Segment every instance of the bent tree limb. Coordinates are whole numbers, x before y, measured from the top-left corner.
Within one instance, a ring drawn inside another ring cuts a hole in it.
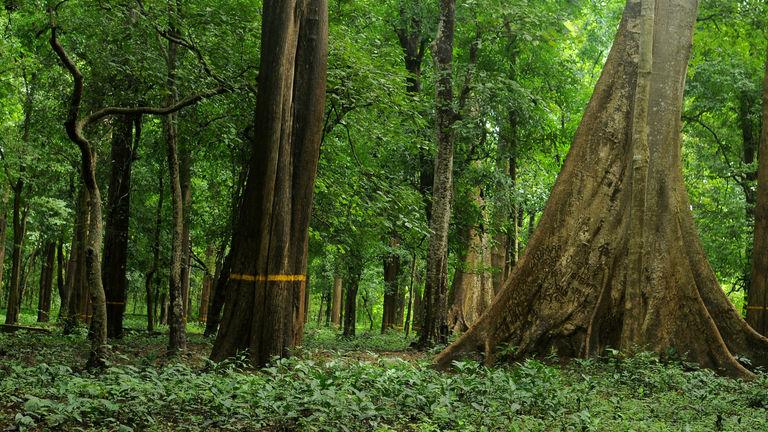
[[[188,97],[170,106],[158,108],[154,107],[124,108],[112,107],[102,109],[87,117],[80,119],[80,112],[84,89],[84,78],[80,70],[59,41],[56,17],[56,8],[50,8],[48,12],[50,17],[50,45],[73,80],[73,85],[66,119],[64,124],[69,139],[78,146],[81,156],[81,175],[88,197],[90,211],[88,237],[86,247],[86,273],[93,312],[89,336],[91,340],[91,344],[88,367],[101,367],[105,365],[107,346],[106,299],[101,276],[101,244],[103,235],[101,197],[96,177],[96,155],[93,147],[83,132],[85,126],[107,116],[118,114],[156,114],[161,115],[170,114],[209,97],[224,93],[225,89],[218,89]]]
[[[611,347],[625,351],[650,350],[660,353],[673,352],[730,376],[751,377],[751,373],[737,359],[737,355],[749,358],[754,366],[768,366],[768,341],[747,325],[722,291],[698,239],[682,174],[680,125],[684,85],[698,5],[696,0],[629,0],[616,40],[539,225],[525,253],[488,311],[459,339],[434,360],[442,368],[469,352],[485,352],[485,362],[493,362],[497,346],[505,344],[515,348],[515,357],[555,353],[564,357],[591,356]]]

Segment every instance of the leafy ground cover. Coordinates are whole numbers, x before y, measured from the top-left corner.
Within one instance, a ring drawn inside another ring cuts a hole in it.
[[[453,372],[439,372],[428,367],[431,355],[407,351],[409,342],[400,333],[364,334],[353,340],[339,339],[333,330],[310,328],[304,346],[293,359],[275,361],[271,367],[258,371],[249,369],[241,358],[216,366],[205,359],[212,343],[198,334],[191,335],[189,353],[171,360],[163,356],[166,338],[133,332],[113,345],[109,368],[97,375],[82,369],[86,347],[83,333],[64,337],[56,330],[50,335],[26,333],[0,334],[0,430],[41,431],[230,431],[503,431],[768,431],[768,374],[749,382],[733,380],[677,362],[665,363],[649,354],[624,359],[617,355],[563,365],[533,360],[509,366],[486,368],[472,362],[457,363]]]

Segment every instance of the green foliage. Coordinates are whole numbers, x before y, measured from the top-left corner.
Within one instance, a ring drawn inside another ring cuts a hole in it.
[[[428,359],[415,355],[371,352],[395,347],[385,337],[370,337],[370,344],[347,347],[329,341],[327,334],[311,333],[308,345],[330,343],[337,352],[306,350],[290,360],[277,360],[261,371],[250,371],[237,359],[221,365],[207,364],[194,354],[181,362],[154,357],[150,351],[163,347],[162,338],[131,336],[116,345],[110,368],[98,375],[70,368],[72,342],[80,343],[73,337],[0,334],[0,423],[16,426],[20,430],[139,430],[144,431],[201,430],[392,431],[611,431],[622,430],[675,431],[759,431],[767,429],[768,376],[760,375],[752,383],[722,378],[709,371],[694,369],[683,363],[663,363],[649,353],[626,359],[612,354],[600,359],[584,360],[562,367],[535,360],[500,368],[487,368],[472,362],[455,363],[455,371],[447,373],[430,369]],[[40,357],[27,356],[33,346],[43,351]],[[193,338],[193,346],[209,347],[204,341]]]

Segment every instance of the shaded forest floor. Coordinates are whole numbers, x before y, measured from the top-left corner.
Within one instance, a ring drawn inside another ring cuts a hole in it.
[[[174,360],[164,357],[166,337],[131,332],[122,340],[114,342],[109,368],[98,376],[82,370],[87,349],[84,332],[65,337],[54,327],[51,335],[24,332],[0,335],[0,430],[56,431],[458,431],[768,431],[768,374],[752,382],[735,381],[680,363],[661,363],[652,354],[623,359],[615,356],[559,366],[531,359],[516,365],[485,368],[471,362],[459,363],[454,373],[437,372],[428,367],[432,354],[407,351],[408,341],[399,333],[365,333],[353,340],[340,340],[332,330],[309,328],[304,346],[294,358],[275,362],[272,367],[259,371],[250,370],[242,359],[214,366],[206,358],[212,344],[191,327],[190,352]],[[140,320],[129,321],[129,327],[141,328]]]

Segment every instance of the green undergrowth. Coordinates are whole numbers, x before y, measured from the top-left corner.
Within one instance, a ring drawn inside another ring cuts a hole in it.
[[[452,372],[439,372],[429,367],[430,356],[405,350],[409,343],[398,333],[364,334],[353,340],[338,338],[333,330],[309,329],[304,347],[292,359],[275,361],[271,367],[258,371],[248,368],[243,358],[215,366],[205,359],[212,342],[192,334],[189,354],[170,360],[163,355],[165,336],[129,335],[112,346],[109,368],[97,375],[80,368],[87,345],[82,335],[0,334],[0,431],[9,427],[24,431],[420,431],[768,431],[768,376],[760,375],[752,382],[728,379],[678,363],[662,363],[650,353],[627,359],[617,357],[573,362],[564,367],[533,359],[515,365],[486,368],[472,362],[458,362]]]

